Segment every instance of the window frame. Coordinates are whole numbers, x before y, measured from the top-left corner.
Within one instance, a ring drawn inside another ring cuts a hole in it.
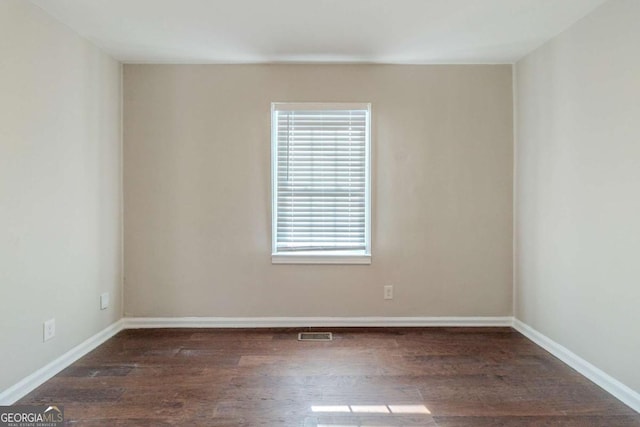
[[[371,166],[372,162],[371,147],[371,128],[372,114],[371,103],[363,102],[271,102],[271,214],[272,218],[271,231],[272,251],[271,256],[272,264],[371,264]],[[284,252],[277,252],[277,224],[278,212],[277,205],[278,139],[276,117],[276,111],[281,110],[348,110],[351,109],[367,110],[365,134],[365,250],[336,250],[314,251]]]

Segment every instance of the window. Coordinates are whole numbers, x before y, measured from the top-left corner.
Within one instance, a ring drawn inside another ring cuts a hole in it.
[[[341,263],[370,264],[370,104],[274,103],[272,109],[272,263]]]

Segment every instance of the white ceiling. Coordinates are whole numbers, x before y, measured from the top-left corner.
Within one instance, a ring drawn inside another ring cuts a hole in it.
[[[271,62],[376,63],[512,63],[561,32],[606,0],[31,0],[52,15],[121,61],[129,63],[267,63]]]

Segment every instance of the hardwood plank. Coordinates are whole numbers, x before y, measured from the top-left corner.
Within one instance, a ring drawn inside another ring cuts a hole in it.
[[[557,359],[510,328],[320,328],[334,332],[334,342],[298,342],[298,329],[280,328],[276,329],[148,329],[123,331],[66,369],[21,400],[18,404],[57,404],[65,406],[65,415],[70,424],[85,426],[149,426],[196,425],[245,427],[409,426],[471,427],[496,426],[640,426],[640,416]]]

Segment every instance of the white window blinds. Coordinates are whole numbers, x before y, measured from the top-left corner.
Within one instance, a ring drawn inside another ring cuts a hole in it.
[[[274,249],[275,253],[302,251],[361,251],[368,254],[369,127],[369,104],[363,104],[274,104],[272,120],[273,132],[273,173]]]

